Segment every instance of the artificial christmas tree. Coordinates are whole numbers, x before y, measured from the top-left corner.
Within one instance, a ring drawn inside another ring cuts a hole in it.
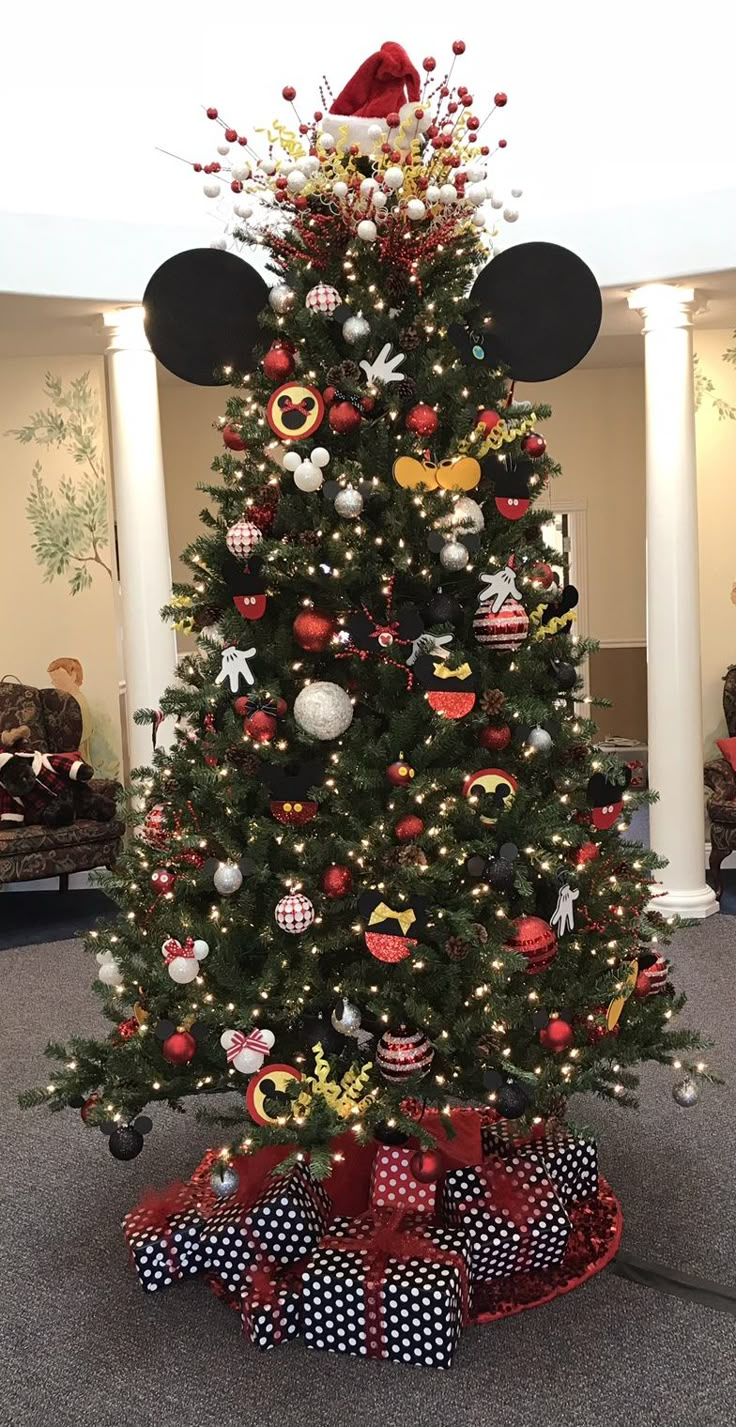
[[[432,1153],[465,1105],[514,1120],[520,1141],[562,1119],[569,1096],[586,1091],[634,1105],[635,1063],[698,1048],[698,1036],[670,1025],[683,999],[643,993],[640,970],[669,938],[664,919],[649,909],[656,857],[619,836],[641,798],[624,790],[619,765],[590,748],[594,727],[575,700],[577,669],[588,649],[570,638],[578,593],[553,573],[544,536],[544,494],[557,469],[536,426],[548,412],[516,396],[514,380],[543,381],[576,365],[596,337],[602,305],[595,279],[578,257],[554,245],[528,242],[491,258],[495,234],[485,208],[491,151],[467,88],[454,89],[428,56],[423,83],[399,46],[386,46],[343,92],[328,124],[320,111],[259,153],[227,128],[230,156],[206,168],[209,193],[231,171],[237,251],[256,243],[269,254],[273,288],[240,256],[214,248],[174,257],[153,277],[146,295],[148,338],[164,365],[189,381],[229,381],[203,532],[185,553],[193,583],[175,586],[170,617],[187,616],[198,640],[160,706],[178,720],[176,745],[135,776],[138,828],[108,885],[122,908],[120,919],[91,933],[111,1037],[50,1048],[63,1062],[53,1084],[27,1101],[82,1106],[87,1125],[101,1125],[117,1158],[142,1148],[144,1106],[233,1092],[220,1164],[232,1160],[231,1191],[258,1150],[284,1145],[330,1187],[351,1146],[410,1144],[418,1177],[439,1178],[447,1156]],[[587,1254],[613,1201],[587,1193],[578,1221],[557,1205],[549,1254],[531,1258],[516,1242],[503,1264],[533,1266],[537,1276],[518,1301],[548,1296],[590,1269]],[[503,1243],[515,1207],[492,1202],[502,1175],[478,1168],[481,1141],[450,1186],[453,1233],[461,1234],[468,1186],[483,1197],[484,1213]],[[554,1174],[533,1141],[522,1168],[546,1186]],[[391,112],[367,81],[390,75]],[[506,1311],[514,1293],[507,1283],[487,1313]]]

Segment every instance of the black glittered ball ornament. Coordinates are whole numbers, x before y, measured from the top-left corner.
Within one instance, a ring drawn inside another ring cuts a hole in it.
[[[431,625],[447,624],[458,625],[463,619],[463,609],[459,601],[453,597],[439,591],[430,600],[425,611],[427,622]]]
[[[109,1138],[108,1145],[111,1156],[120,1161],[128,1161],[136,1158],[143,1148],[144,1142],[143,1135],[132,1126],[121,1126],[113,1131]]]
[[[523,1115],[529,1109],[531,1098],[527,1090],[521,1083],[512,1081],[501,1086],[496,1093],[495,1106],[500,1115],[508,1119],[514,1119]]]
[[[552,661],[551,668],[560,691],[567,691],[572,689],[575,685],[578,677],[576,668],[570,663],[566,661]]]

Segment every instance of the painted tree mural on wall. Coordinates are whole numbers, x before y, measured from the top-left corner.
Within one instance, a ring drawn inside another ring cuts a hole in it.
[[[31,413],[25,425],[7,432],[22,444],[66,451],[78,470],[63,475],[53,487],[44,476],[42,459],[34,460],[26,511],[34,536],[33,550],[46,583],[65,576],[72,596],[91,588],[96,567],[112,578],[107,488],[105,478],[100,405],[86,372],[64,384],[61,378],[46,372],[43,389],[48,404]]]

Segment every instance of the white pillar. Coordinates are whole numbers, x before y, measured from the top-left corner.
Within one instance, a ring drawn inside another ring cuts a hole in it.
[[[660,796],[650,810],[651,848],[669,861],[658,877],[665,893],[653,903],[661,912],[701,919],[719,910],[715,896],[705,881],[702,720],[696,465],[692,349],[692,318],[696,300],[693,289],[654,283],[629,294],[629,306],[643,314],[645,345],[648,727],[650,785]]]
[[[152,753],[151,729],[132,722],[137,708],[157,709],[163,689],[174,681],[176,658],[175,632],[161,621],[159,610],[171,600],[171,575],[156,365],[143,328],[143,309],[132,307],[104,314],[108,338],[107,360],[113,475],[118,542],[123,630],[123,653],[126,685],[127,735],[131,768],[151,763]],[[159,744],[167,744],[167,723],[161,729]]]

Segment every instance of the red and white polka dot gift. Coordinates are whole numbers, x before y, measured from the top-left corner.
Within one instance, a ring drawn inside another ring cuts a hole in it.
[[[371,1207],[387,1206],[393,1208],[403,1207],[407,1210],[431,1215],[435,1212],[437,1183],[420,1183],[413,1175],[410,1168],[410,1162],[415,1153],[415,1149],[403,1147],[380,1147],[376,1155],[372,1170],[370,1197]]]

